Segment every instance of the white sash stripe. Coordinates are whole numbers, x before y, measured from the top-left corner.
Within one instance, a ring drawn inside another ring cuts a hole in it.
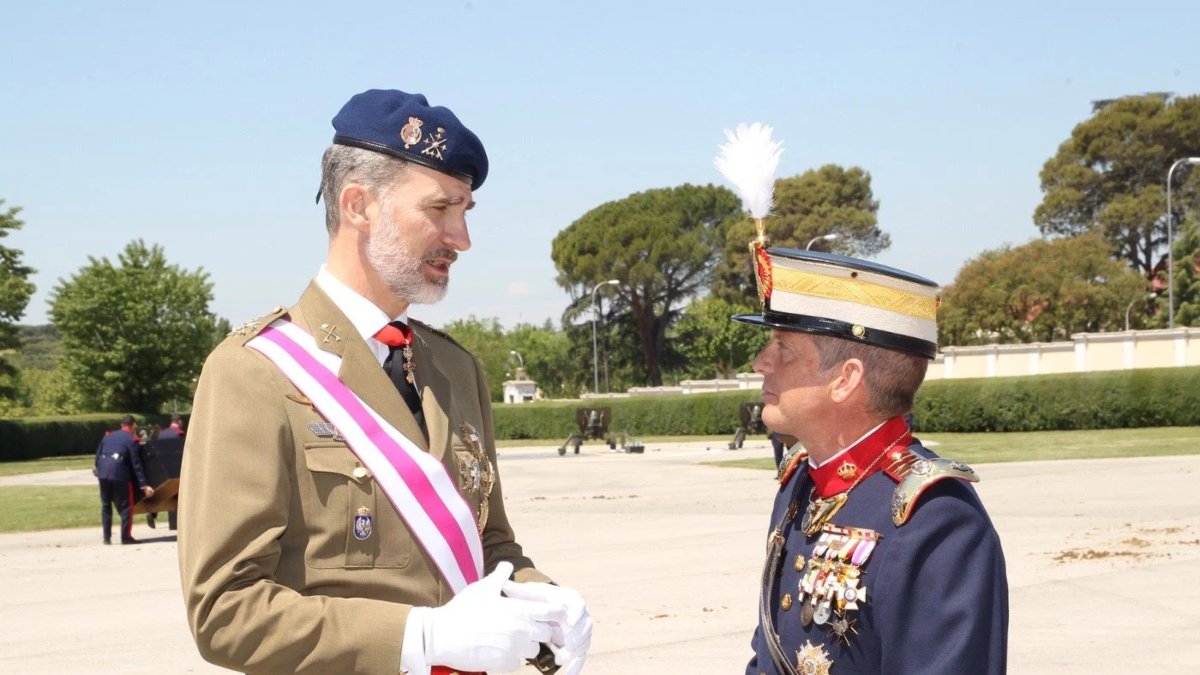
[[[277,365],[285,375],[344,436],[351,450],[374,476],[377,483],[438,567],[455,593],[482,575],[483,559],[482,544],[474,516],[441,462],[418,447],[340,382],[335,383],[358,402],[380,428],[413,462],[432,488],[444,509],[453,517],[457,532],[443,532],[400,471],[371,439],[357,419],[301,364],[283,347],[260,335],[246,343]],[[279,320],[272,324],[273,328],[328,370],[335,380],[341,361],[338,356],[318,349],[314,338],[290,322]],[[465,569],[450,540],[465,541],[474,569]]]

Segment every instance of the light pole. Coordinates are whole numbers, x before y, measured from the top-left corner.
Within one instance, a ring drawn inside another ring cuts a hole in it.
[[[1125,330],[1127,333],[1130,329],[1130,312],[1133,306],[1138,302],[1144,299],[1147,300],[1153,299],[1157,297],[1157,293],[1152,292],[1147,295],[1137,297],[1129,303],[1125,312]]]
[[[820,240],[828,241],[832,241],[838,238],[838,233],[830,233],[828,234],[812,238],[806,246],[806,250],[811,250],[811,246],[816,242]]]
[[[1173,216],[1171,204],[1172,186],[1172,175],[1175,169],[1181,164],[1188,164],[1193,165],[1200,164],[1200,157],[1188,157],[1177,160],[1170,166],[1167,176],[1167,211],[1168,239],[1167,243],[1168,251],[1168,263],[1167,267],[1169,300],[1168,307],[1169,314],[1168,321],[1168,327],[1174,329],[1174,294],[1173,263]]]
[[[524,368],[523,358],[521,356],[516,350],[510,350],[510,356],[514,356],[518,359],[520,367]]]
[[[593,392],[598,394],[598,362],[596,332],[596,319],[599,313],[596,302],[596,291],[603,286],[620,284],[619,280],[611,279],[610,280],[598,283],[593,288],[591,293],[593,304],[593,318],[592,316],[593,339],[594,386]]]

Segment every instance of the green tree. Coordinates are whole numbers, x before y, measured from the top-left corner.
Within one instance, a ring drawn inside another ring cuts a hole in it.
[[[1178,158],[1200,155],[1200,96],[1173,98],[1167,94],[1150,94],[1097,102],[1092,117],[1074,127],[1070,138],[1060,145],[1055,156],[1045,163],[1041,172],[1042,201],[1033,217],[1042,234],[1072,236],[1087,232],[1100,232],[1118,256],[1149,278],[1167,238],[1165,180],[1169,168]],[[1200,208],[1200,172],[1176,171],[1172,206],[1177,211]]]
[[[940,341],[944,345],[963,345],[997,343],[1019,343],[1062,340],[1077,332],[1098,332],[1123,329],[1124,313],[1130,302],[1148,293],[1146,281],[1120,261],[1112,259],[1108,245],[1097,233],[1054,240],[1038,239],[1021,246],[1009,246],[985,252],[965,264],[952,285],[945,288],[939,316]]]
[[[732,321],[733,314],[751,313],[756,310],[748,304],[735,304],[713,296],[707,296],[688,305],[676,327],[676,347],[682,356],[685,365],[681,372],[684,377],[703,379],[715,377],[729,378],[738,372],[747,372],[753,359],[769,338],[770,332]]]
[[[548,319],[541,327],[530,324],[519,324],[506,334],[506,341],[510,349],[517,352],[524,363],[528,376],[537,382],[540,389],[550,398],[573,398],[578,396],[587,379],[587,372],[577,365],[572,355],[571,342],[565,331],[557,330]]]
[[[0,353],[19,348],[21,344],[16,323],[22,315],[36,287],[27,278],[36,270],[22,263],[22,251],[0,245]],[[3,208],[5,201],[0,198],[0,239],[21,228],[24,224],[17,216],[21,209],[17,207]],[[16,369],[4,358],[0,357],[0,397],[9,398],[15,395]]]
[[[890,247],[890,237],[878,227],[877,214],[879,203],[873,196],[870,174],[859,167],[846,168],[831,164],[788,178],[777,179],[775,186],[775,204],[766,223],[767,233],[774,247],[804,248],[813,238],[837,233],[837,240],[813,245],[817,250],[830,250],[847,255],[870,257]],[[755,225],[748,217],[733,222],[725,231],[724,256],[717,273],[714,294],[734,303],[742,303],[755,297],[755,286],[747,245],[755,235]]]
[[[1188,219],[1176,239],[1173,252],[1176,312],[1175,317],[1177,327],[1200,327],[1200,219],[1194,216]],[[1158,299],[1159,316],[1165,316],[1169,302],[1161,292]],[[1165,327],[1167,321],[1158,322]]]
[[[496,318],[477,319],[473,314],[469,318],[452,321],[441,328],[480,362],[489,386],[489,393],[493,402],[502,400],[503,382],[507,379],[504,374],[509,371],[508,363],[511,356],[505,338],[503,329]]]
[[[213,289],[204,270],[190,271],[167,263],[163,247],[136,240],[126,246],[115,264],[107,258],[93,259],[68,280],[61,280],[53,292],[50,316],[63,341],[65,363],[71,382],[84,406],[96,410],[158,412],[167,401],[190,398],[192,380],[217,341],[219,320],[209,310]]]
[[[728,222],[741,216],[741,205],[734,193],[721,187],[685,185],[637,193],[592,209],[559,233],[553,241],[551,254],[559,273],[556,281],[575,299],[562,318],[565,324],[592,310],[591,290],[596,284],[614,278],[621,284],[604,291],[617,316],[614,321],[628,322],[636,331],[644,382],[654,385],[662,384],[662,357],[667,350],[666,335],[687,300],[709,288],[721,250],[723,230]]]

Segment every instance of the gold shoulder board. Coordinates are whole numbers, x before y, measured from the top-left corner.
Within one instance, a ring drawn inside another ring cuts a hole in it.
[[[972,482],[978,482],[979,478],[975,471],[966,464],[947,458],[925,458],[910,452],[913,459],[907,466],[902,479],[895,489],[892,504],[893,523],[898,527],[903,525],[909,518],[922,493],[931,486],[943,480],[952,478]]]
[[[235,327],[228,333],[227,337],[236,339],[243,344],[255,336],[264,328],[280,317],[286,314],[286,309],[282,306],[276,306],[272,311],[256,319],[241,324]]]

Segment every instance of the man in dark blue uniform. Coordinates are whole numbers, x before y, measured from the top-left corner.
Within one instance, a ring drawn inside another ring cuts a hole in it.
[[[759,624],[751,642],[755,653],[745,672],[793,674],[864,673],[1004,673],[1006,666],[1008,605],[1006,573],[1000,541],[974,489],[978,476],[966,465],[934,455],[913,438],[905,418],[936,349],[937,284],[905,272],[844,256],[788,249],[767,249],[764,244],[754,251],[762,313],[735,316],[735,320],[773,329],[771,338],[753,364],[763,378],[764,424],[800,440],[785,453],[778,468],[780,485],[771,519],[760,601]]]
[[[105,435],[97,449],[95,463],[96,474],[99,480],[102,509],[101,515],[104,544],[111,544],[112,515],[111,511],[114,504],[120,514],[121,526],[121,544],[138,543],[131,535],[131,510],[134,500],[134,481],[145,497],[153,496],[154,490],[147,482],[141,460],[136,432],[136,422],[132,416],[126,415],[120,419],[121,428]]]

